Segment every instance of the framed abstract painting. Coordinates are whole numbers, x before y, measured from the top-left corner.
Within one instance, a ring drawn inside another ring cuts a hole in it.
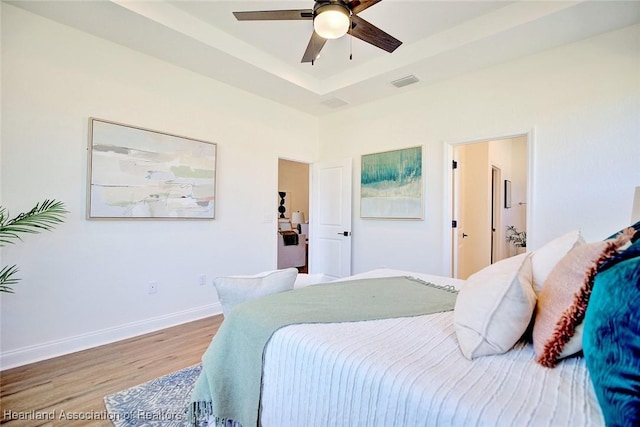
[[[209,142],[94,118],[89,118],[89,125],[87,218],[92,219],[215,219],[216,162],[217,144]]]
[[[366,155],[362,155],[361,166],[361,217],[369,219],[423,219],[423,185],[422,162],[422,146],[408,148]]]

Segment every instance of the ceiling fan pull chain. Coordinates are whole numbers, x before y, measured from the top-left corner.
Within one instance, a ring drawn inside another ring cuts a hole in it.
[[[349,36],[350,44],[350,54],[349,59],[351,60],[353,59],[352,44],[353,40],[353,36],[351,36],[350,38]]]

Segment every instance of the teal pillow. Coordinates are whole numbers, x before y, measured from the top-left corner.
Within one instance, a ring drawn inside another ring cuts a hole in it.
[[[583,350],[586,363],[607,426],[640,426],[640,242],[636,242],[618,262],[599,272],[595,277],[593,289],[585,315],[583,335]],[[635,257],[628,256],[635,253]]]

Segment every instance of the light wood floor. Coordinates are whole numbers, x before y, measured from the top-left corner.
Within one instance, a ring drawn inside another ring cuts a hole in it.
[[[106,413],[102,397],[183,368],[197,364],[224,318],[219,315],[111,344],[8,370],[0,372],[0,424],[12,427],[25,426],[112,426],[111,421],[72,421],[55,419],[51,421],[24,420],[10,419],[13,415],[7,413],[50,413],[55,410],[57,419],[62,410],[67,414],[74,413]]]

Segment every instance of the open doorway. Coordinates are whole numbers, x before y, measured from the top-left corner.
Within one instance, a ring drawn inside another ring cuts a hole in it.
[[[528,190],[528,134],[457,144],[452,144],[453,167],[451,171],[452,222],[451,245],[451,273],[453,277],[465,279],[475,272],[502,259],[515,255],[516,251],[506,240],[507,225],[514,227],[519,231],[526,231]]]
[[[275,197],[277,197],[278,235],[277,267],[280,269],[293,267],[305,274],[308,270],[309,218],[310,176],[310,164],[284,159],[278,159],[278,188]]]

